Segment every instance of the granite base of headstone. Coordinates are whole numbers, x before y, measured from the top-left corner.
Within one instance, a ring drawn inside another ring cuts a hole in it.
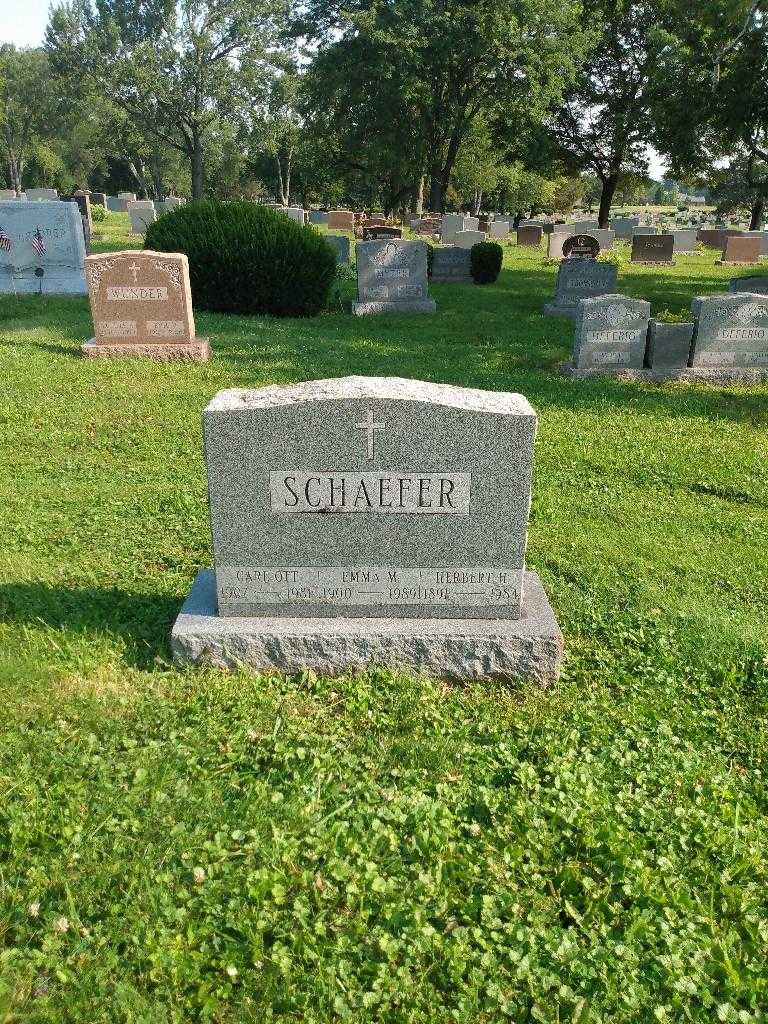
[[[129,250],[90,256],[84,260],[95,336],[81,347],[83,356],[93,359],[140,357],[161,361],[207,361],[210,356],[209,340],[196,336],[191,297],[188,260],[185,254]]]
[[[428,296],[426,243],[418,241],[392,240],[359,242],[356,249],[358,300],[352,304],[352,312],[359,316],[391,312],[414,313],[435,313],[437,304]]]
[[[381,667],[454,680],[527,680],[545,687],[558,677],[563,638],[539,578],[525,566],[536,414],[523,396],[392,378],[351,377],[278,387],[220,392],[205,410],[203,420],[214,569],[200,572],[172,630],[171,647],[176,661],[236,670],[246,665],[260,671],[314,672],[334,676]]]

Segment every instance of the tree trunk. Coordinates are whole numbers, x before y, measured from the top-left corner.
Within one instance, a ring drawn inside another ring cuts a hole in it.
[[[425,181],[425,177],[422,173],[419,178],[418,182],[412,193],[411,212],[416,216],[421,216],[423,209],[423,204]]]
[[[439,172],[433,172],[430,176],[430,191],[428,208],[428,212],[433,213],[440,213],[443,211],[444,199],[444,194],[441,176]]]
[[[598,224],[601,229],[609,227],[610,210],[618,183],[619,177],[618,173],[611,173],[602,182],[602,187],[598,215]]]
[[[22,182],[23,164],[22,160],[13,153],[9,155],[8,162],[9,175],[11,188],[15,190],[18,195],[22,190]]]
[[[749,231],[759,230],[764,216],[766,198],[761,193],[756,199],[751,210],[751,217]]]
[[[190,154],[192,201],[204,198],[204,176],[203,153],[202,141],[196,132],[192,139],[192,146]]]

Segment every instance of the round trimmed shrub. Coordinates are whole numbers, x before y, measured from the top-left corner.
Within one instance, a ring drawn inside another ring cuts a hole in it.
[[[503,258],[503,250],[501,244],[494,242],[480,242],[471,247],[471,274],[475,282],[479,284],[494,283],[497,279],[501,269]]]
[[[219,312],[238,313],[266,313],[278,316],[312,316],[326,309],[336,270],[336,258],[333,249],[314,228],[297,224],[280,212],[243,201],[233,202],[202,200],[181,206],[164,215],[148,227],[145,237],[145,249],[186,254],[189,260],[190,280],[195,307]]]

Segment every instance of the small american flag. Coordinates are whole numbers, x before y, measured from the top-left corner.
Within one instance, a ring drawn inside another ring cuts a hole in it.
[[[11,240],[2,227],[0,227],[0,250],[4,250],[9,253],[11,249]]]
[[[35,254],[38,258],[42,258],[46,253],[47,250],[39,225],[34,236],[33,236],[31,244]]]

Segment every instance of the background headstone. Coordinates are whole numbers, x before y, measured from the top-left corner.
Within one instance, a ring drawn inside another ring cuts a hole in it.
[[[750,276],[746,277],[732,279],[729,286],[729,293],[747,293],[768,296],[768,276]]]
[[[454,245],[458,246],[462,248],[471,249],[474,245],[485,241],[486,237],[485,233],[478,230],[464,230],[455,233],[454,238]]]
[[[428,297],[427,272],[427,250],[424,242],[414,241],[390,240],[361,242],[357,244],[356,253],[358,301],[351,306],[354,315],[365,315],[386,312],[435,312],[435,302]]]
[[[696,252],[698,237],[698,231],[694,228],[688,229],[677,229],[671,232],[673,239],[673,254],[688,254]]]
[[[489,226],[489,235],[491,239],[496,239],[496,240],[509,238],[510,232],[510,222],[506,220],[493,220]]]
[[[596,237],[592,234],[582,234],[578,235],[572,235],[563,241],[562,252],[563,257],[568,258],[586,257],[594,259],[600,254],[600,244]]]
[[[355,227],[354,212],[347,210],[331,210],[328,214],[328,219],[327,224],[329,230],[343,230],[353,232]]]
[[[633,227],[632,236],[633,237],[637,235],[657,235],[657,228],[653,226],[646,226],[638,225]]]
[[[674,235],[637,235],[633,236],[632,245],[631,262],[645,264],[673,264]]]
[[[518,226],[517,233],[517,245],[525,247],[539,247],[543,237],[543,230],[541,226],[536,225]]]
[[[16,200],[0,201],[0,227],[8,240],[8,248],[0,248],[0,293],[23,294],[86,294],[86,286],[83,265],[85,254],[85,243],[82,221],[78,207],[74,203],[49,200],[20,202]]]
[[[316,210],[309,211],[309,220],[311,224],[318,225],[327,226],[329,217],[327,212]]]
[[[350,238],[346,235],[342,235],[326,234],[325,239],[335,250],[337,263],[348,264],[350,261]]]
[[[610,294],[615,290],[617,281],[617,268],[614,264],[601,262],[591,259],[563,259],[560,265],[557,276],[554,302],[544,307],[544,314],[551,315],[574,316],[577,311],[579,301],[585,298]]]
[[[136,234],[145,234],[147,227],[157,219],[154,203],[150,200],[141,200],[143,201],[128,202],[127,209],[130,221],[131,233]]]
[[[441,246],[434,249],[432,266],[431,281],[437,283],[471,283],[473,279],[471,275],[471,250],[457,246]]]
[[[726,242],[722,256],[722,264],[755,264],[759,262],[761,253],[762,241],[759,237],[746,237],[742,236],[726,236]]]
[[[572,365],[576,369],[602,369],[606,370],[643,369],[650,313],[650,302],[632,299],[616,294],[611,294],[582,300],[579,304],[576,316]]]
[[[45,188],[32,188],[26,190],[26,196],[29,201],[54,201],[59,199],[57,190]]]

